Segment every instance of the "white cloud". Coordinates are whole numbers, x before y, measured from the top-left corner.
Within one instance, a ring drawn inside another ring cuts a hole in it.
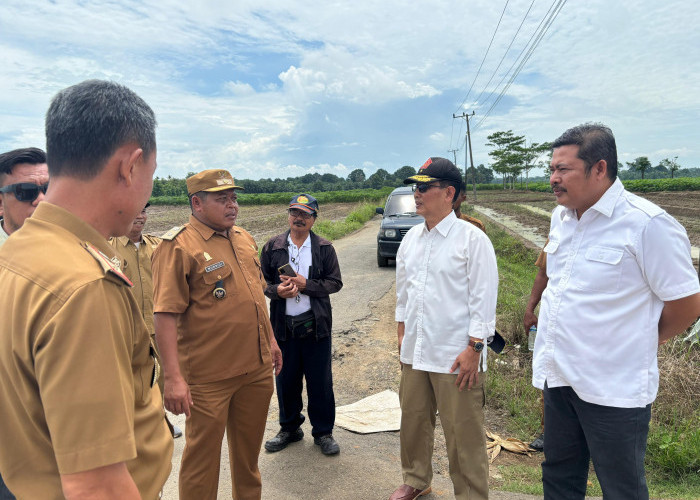
[[[248,95],[256,93],[254,89],[250,84],[238,81],[229,81],[224,84],[225,88],[229,91],[234,95],[239,96],[243,96]]]
[[[321,4],[315,1],[240,0],[223,8],[221,2],[206,0],[191,3],[168,0],[78,1],[6,0],[0,20],[0,149],[43,144],[43,116],[52,96],[61,88],[88,78],[109,78],[130,86],[152,105],[159,119],[159,175],[183,176],[187,171],[228,164],[237,177],[286,177],[311,171],[334,172],[364,168],[368,175],[380,168],[391,170],[459,146],[464,134],[453,128],[451,113],[474,110],[472,136],[475,163],[488,163],[486,136],[496,130],[512,130],[538,142],[552,139],[571,125],[591,120],[608,122],[616,134],[621,155],[649,156],[653,163],[675,151],[682,165],[700,166],[698,116],[700,112],[700,59],[693,53],[700,44],[700,5],[693,2],[640,0],[568,2],[518,78],[482,124],[478,126],[502,88],[484,102],[536,28],[549,6],[537,2],[490,86],[485,87],[531,2],[527,0],[511,0],[485,63],[464,107],[457,111],[475,77],[503,7],[487,0],[400,3],[395,1]],[[321,117],[326,133],[320,140],[309,116]]]

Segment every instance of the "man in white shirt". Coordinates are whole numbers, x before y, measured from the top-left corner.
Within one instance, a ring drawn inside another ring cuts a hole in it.
[[[584,499],[591,457],[605,498],[624,499],[648,499],[644,462],[651,406],[658,389],[657,349],[660,344],[685,330],[700,313],[700,286],[692,264],[688,239],[684,227],[658,206],[625,190],[617,175],[617,152],[612,130],[601,124],[585,124],[568,130],[554,142],[549,181],[560,206],[553,211],[548,243],[545,247],[548,282],[542,298],[533,363],[533,385],[544,390],[546,431],[544,447],[543,478],[545,499]]]
[[[462,181],[460,171],[448,159],[432,157],[420,168],[417,174],[405,180],[406,184],[413,183],[417,212],[425,218],[425,223],[413,227],[403,239],[397,254],[396,267],[398,343],[402,368],[400,395],[402,413],[400,439],[403,484],[391,495],[391,500],[412,500],[431,491],[432,472],[431,462],[437,410],[444,430],[455,497],[459,500],[488,498],[488,472],[483,413],[487,339],[494,334],[498,276],[495,252],[486,234],[475,226],[456,217],[452,209]]]

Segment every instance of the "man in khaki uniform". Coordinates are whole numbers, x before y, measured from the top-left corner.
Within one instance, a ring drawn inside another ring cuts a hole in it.
[[[150,195],[156,162],[155,116],[146,103],[130,90],[116,83],[91,80],[60,91],[52,101],[46,116],[47,153],[52,187],[23,228],[0,248],[0,283],[17,299],[0,301],[0,443],[0,468],[10,489],[21,499],[55,499],[83,497],[87,493],[107,499],[156,499],[171,469],[172,440],[165,425],[158,388],[151,386],[154,367],[148,334],[119,261],[106,238],[124,234]]]
[[[233,496],[237,500],[261,499],[261,481],[258,462],[273,385],[272,367],[278,375],[282,365],[282,355],[273,336],[263,290],[265,283],[261,272],[256,243],[250,234],[235,225],[238,210],[236,186],[230,173],[224,170],[205,170],[186,179],[192,212],[188,223],[165,234],[153,257],[154,303],[156,336],[163,362],[166,408],[175,414],[186,413],[186,441],[179,477],[180,500],[213,500],[217,499],[221,443],[225,430],[228,440]]]
[[[43,200],[48,184],[49,177],[45,151],[37,148],[22,148],[0,154],[0,245],[1,247],[11,234],[22,226],[27,218],[31,216],[39,202]],[[0,474],[0,500],[15,500],[14,496],[7,487]]]
[[[462,181],[460,186],[460,190],[456,200],[453,204],[453,209],[457,218],[461,219],[472,224],[480,229],[485,232],[486,231],[485,226],[482,221],[474,217],[472,217],[466,214],[462,214],[461,209],[461,205],[465,202],[467,198],[466,189],[466,184]]]
[[[148,217],[146,211],[150,204],[149,202],[136,217],[126,235],[110,239],[109,242],[124,261],[124,273],[133,284],[132,292],[137,301],[145,323],[150,334],[157,362],[161,364],[155,341],[155,333],[153,319],[153,286],[151,260],[155,249],[161,241],[160,237],[148,234],[142,234]],[[168,421],[166,416],[166,421],[173,437],[177,438],[182,436],[182,431]],[[164,393],[162,370],[159,369],[157,381],[160,391]]]

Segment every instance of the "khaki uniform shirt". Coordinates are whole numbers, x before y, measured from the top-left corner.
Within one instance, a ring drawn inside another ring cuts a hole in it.
[[[20,231],[0,249],[0,280],[4,292],[0,307],[0,469],[9,488],[19,499],[64,499],[59,475],[85,471],[125,461],[143,499],[156,499],[170,472],[173,444],[164,419],[159,390],[151,388],[154,364],[149,352],[150,340],[127,281],[116,265],[119,261],[105,239],[90,226],[60,207],[42,201]]]
[[[191,216],[189,222],[172,240],[164,239],[155,252],[153,258],[153,275],[155,287],[154,313],[177,313],[177,337],[179,362],[182,375],[188,384],[212,382],[234,377],[259,368],[262,362],[271,366],[270,343],[271,328],[264,293],[265,282],[261,272],[256,243],[250,234],[236,226],[229,230],[229,236],[225,237]],[[218,281],[226,293],[224,298],[215,298],[214,292]]]
[[[123,271],[133,284],[132,291],[141,311],[149,333],[154,335],[153,312],[153,284],[151,264],[152,255],[162,239],[156,236],[143,234],[141,243],[138,248],[127,236],[116,237],[109,240],[110,245],[115,248],[118,254],[124,261]]]
[[[461,214],[460,218],[463,220],[468,222],[472,224],[480,229],[485,232],[485,226],[482,221],[478,219],[465,214]]]
[[[536,260],[535,265],[536,266],[541,269],[546,270],[547,256],[547,254],[543,251],[545,250],[540,250],[540,252]],[[549,242],[549,238],[547,238],[547,239],[544,246],[546,246]]]

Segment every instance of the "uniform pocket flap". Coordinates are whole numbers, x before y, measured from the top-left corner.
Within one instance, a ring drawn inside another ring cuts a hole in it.
[[[620,263],[624,254],[623,250],[605,247],[595,246],[586,250],[585,256],[586,260],[604,263],[612,265],[616,265]]]
[[[559,246],[559,242],[550,240],[545,246],[543,249],[544,253],[551,254],[556,252]]]

